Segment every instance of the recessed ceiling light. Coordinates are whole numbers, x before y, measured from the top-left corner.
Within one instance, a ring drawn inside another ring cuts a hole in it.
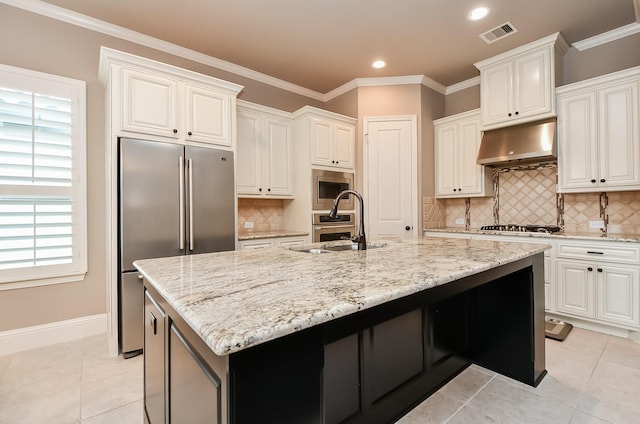
[[[377,60],[372,63],[372,67],[376,69],[380,69],[385,67],[386,66],[386,62],[383,60]]]
[[[486,7],[479,7],[474,9],[469,13],[467,17],[468,19],[473,21],[482,19],[488,15],[490,11],[490,9]]]

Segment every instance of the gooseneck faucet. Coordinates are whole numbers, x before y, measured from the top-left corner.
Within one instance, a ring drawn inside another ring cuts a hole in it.
[[[358,244],[358,250],[366,250],[367,245],[364,227],[364,208],[363,199],[360,193],[353,190],[348,189],[340,192],[334,201],[334,204],[329,214],[329,218],[335,219],[337,216],[338,206],[341,198],[346,194],[350,194],[358,198],[360,207],[359,212],[359,234],[352,237],[351,241]]]

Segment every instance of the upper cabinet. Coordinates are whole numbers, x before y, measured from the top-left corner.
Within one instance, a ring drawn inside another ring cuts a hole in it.
[[[639,91],[640,87],[640,66],[558,88],[558,192],[590,192],[634,190],[640,189],[640,137],[639,133],[640,117]]]
[[[115,133],[129,132],[160,137],[179,142],[198,144],[207,144],[231,148],[235,145],[235,108],[236,96],[242,87],[235,84],[165,64],[103,47],[101,51],[101,77],[106,81],[109,88],[108,97],[112,105],[111,117],[112,127]]]
[[[293,122],[289,113],[245,102],[238,101],[237,120],[238,127],[237,148],[237,191],[239,196],[248,197],[289,197],[293,195],[292,180],[292,142]]]
[[[470,197],[491,196],[493,192],[492,174],[490,169],[476,163],[481,136],[480,110],[473,110],[434,121],[435,141],[435,161],[436,197]]]
[[[481,98],[482,126],[485,130],[542,119],[556,115],[555,102],[555,87],[562,75],[562,57],[568,47],[561,35],[557,33],[537,41],[475,64],[480,71],[481,83]]]
[[[305,106],[295,113],[296,121],[301,125],[305,127],[303,132],[310,142],[311,165],[321,168],[330,168],[338,170],[355,170],[355,119],[316,108]]]

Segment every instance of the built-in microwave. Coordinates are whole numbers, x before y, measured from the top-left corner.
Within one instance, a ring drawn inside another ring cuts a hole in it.
[[[312,169],[312,210],[330,210],[335,199],[341,191],[349,189],[354,190],[354,174],[350,173]],[[345,195],[341,200],[339,206],[341,210],[353,210],[354,206],[353,196]]]

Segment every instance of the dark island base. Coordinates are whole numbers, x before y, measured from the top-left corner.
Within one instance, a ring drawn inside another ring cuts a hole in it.
[[[232,354],[229,358],[229,422],[234,424],[283,423],[392,423],[473,363],[536,387],[545,375],[543,254],[537,255],[437,287],[267,343]]]

